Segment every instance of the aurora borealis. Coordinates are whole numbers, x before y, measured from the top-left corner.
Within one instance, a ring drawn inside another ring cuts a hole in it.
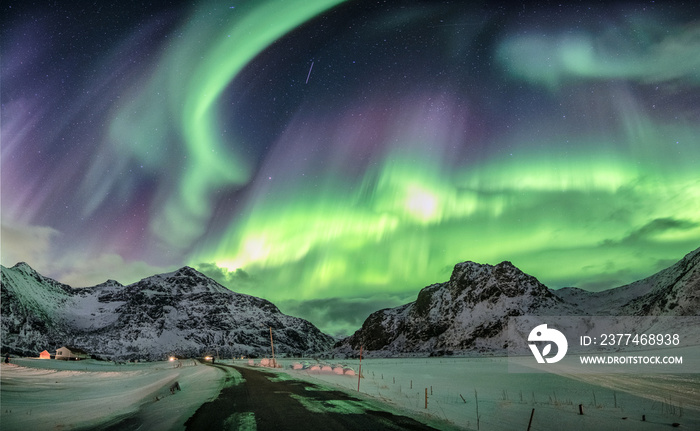
[[[286,313],[306,318],[331,334],[353,332],[372,311],[413,300],[422,286],[447,280],[454,264],[466,260],[495,264],[506,259],[552,288],[574,286],[595,290],[617,286],[653,274],[700,246],[700,19],[698,7],[645,2],[501,5],[497,2],[269,1],[172,3],[157,7],[129,1],[108,7],[77,3],[41,6],[14,2],[3,3],[1,99],[2,103],[2,264],[26,261],[43,274],[76,286],[94,285],[112,277],[124,283],[189,264],[236,291],[270,299]]]

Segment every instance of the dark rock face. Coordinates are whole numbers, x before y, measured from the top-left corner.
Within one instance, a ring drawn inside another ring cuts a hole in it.
[[[25,264],[19,264],[12,268],[2,268],[1,298],[2,302],[2,351],[35,357],[43,349],[52,350],[66,344],[78,346],[96,356],[113,359],[137,359],[160,360],[172,354],[184,357],[215,353],[225,357],[255,354],[265,355],[270,353],[270,327],[273,334],[276,353],[313,353],[330,349],[334,340],[305,320],[282,314],[275,305],[266,300],[233,292],[191,268],[185,267],[175,272],[153,276],[126,287],[112,280],[93,287],[75,289],[42,276]]]

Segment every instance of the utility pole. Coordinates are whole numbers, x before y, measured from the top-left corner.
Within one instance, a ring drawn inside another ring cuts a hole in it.
[[[272,334],[272,330],[271,326],[269,327],[271,344],[272,356],[272,367],[275,368],[276,368],[276,363],[274,349],[273,339]]]
[[[361,344],[359,361],[358,380],[358,393],[360,390],[360,385],[361,373],[361,369],[362,353],[363,347]]]

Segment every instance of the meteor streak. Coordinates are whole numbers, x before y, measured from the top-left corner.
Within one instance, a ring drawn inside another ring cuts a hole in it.
[[[312,61],[309,71],[307,75],[306,82],[304,83],[308,84],[308,83],[310,76],[314,63],[314,61]]]

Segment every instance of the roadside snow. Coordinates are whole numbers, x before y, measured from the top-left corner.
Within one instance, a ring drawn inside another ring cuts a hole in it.
[[[118,365],[114,363],[89,360],[81,361],[65,361],[13,358],[10,364],[0,364],[0,421],[3,430],[36,429],[68,429],[85,428],[112,423],[135,414],[145,421],[146,429],[178,430],[184,428],[184,423],[203,403],[216,397],[223,386],[222,372],[209,366],[195,366],[193,360],[128,364]],[[169,388],[177,380],[182,390],[171,395]]]

